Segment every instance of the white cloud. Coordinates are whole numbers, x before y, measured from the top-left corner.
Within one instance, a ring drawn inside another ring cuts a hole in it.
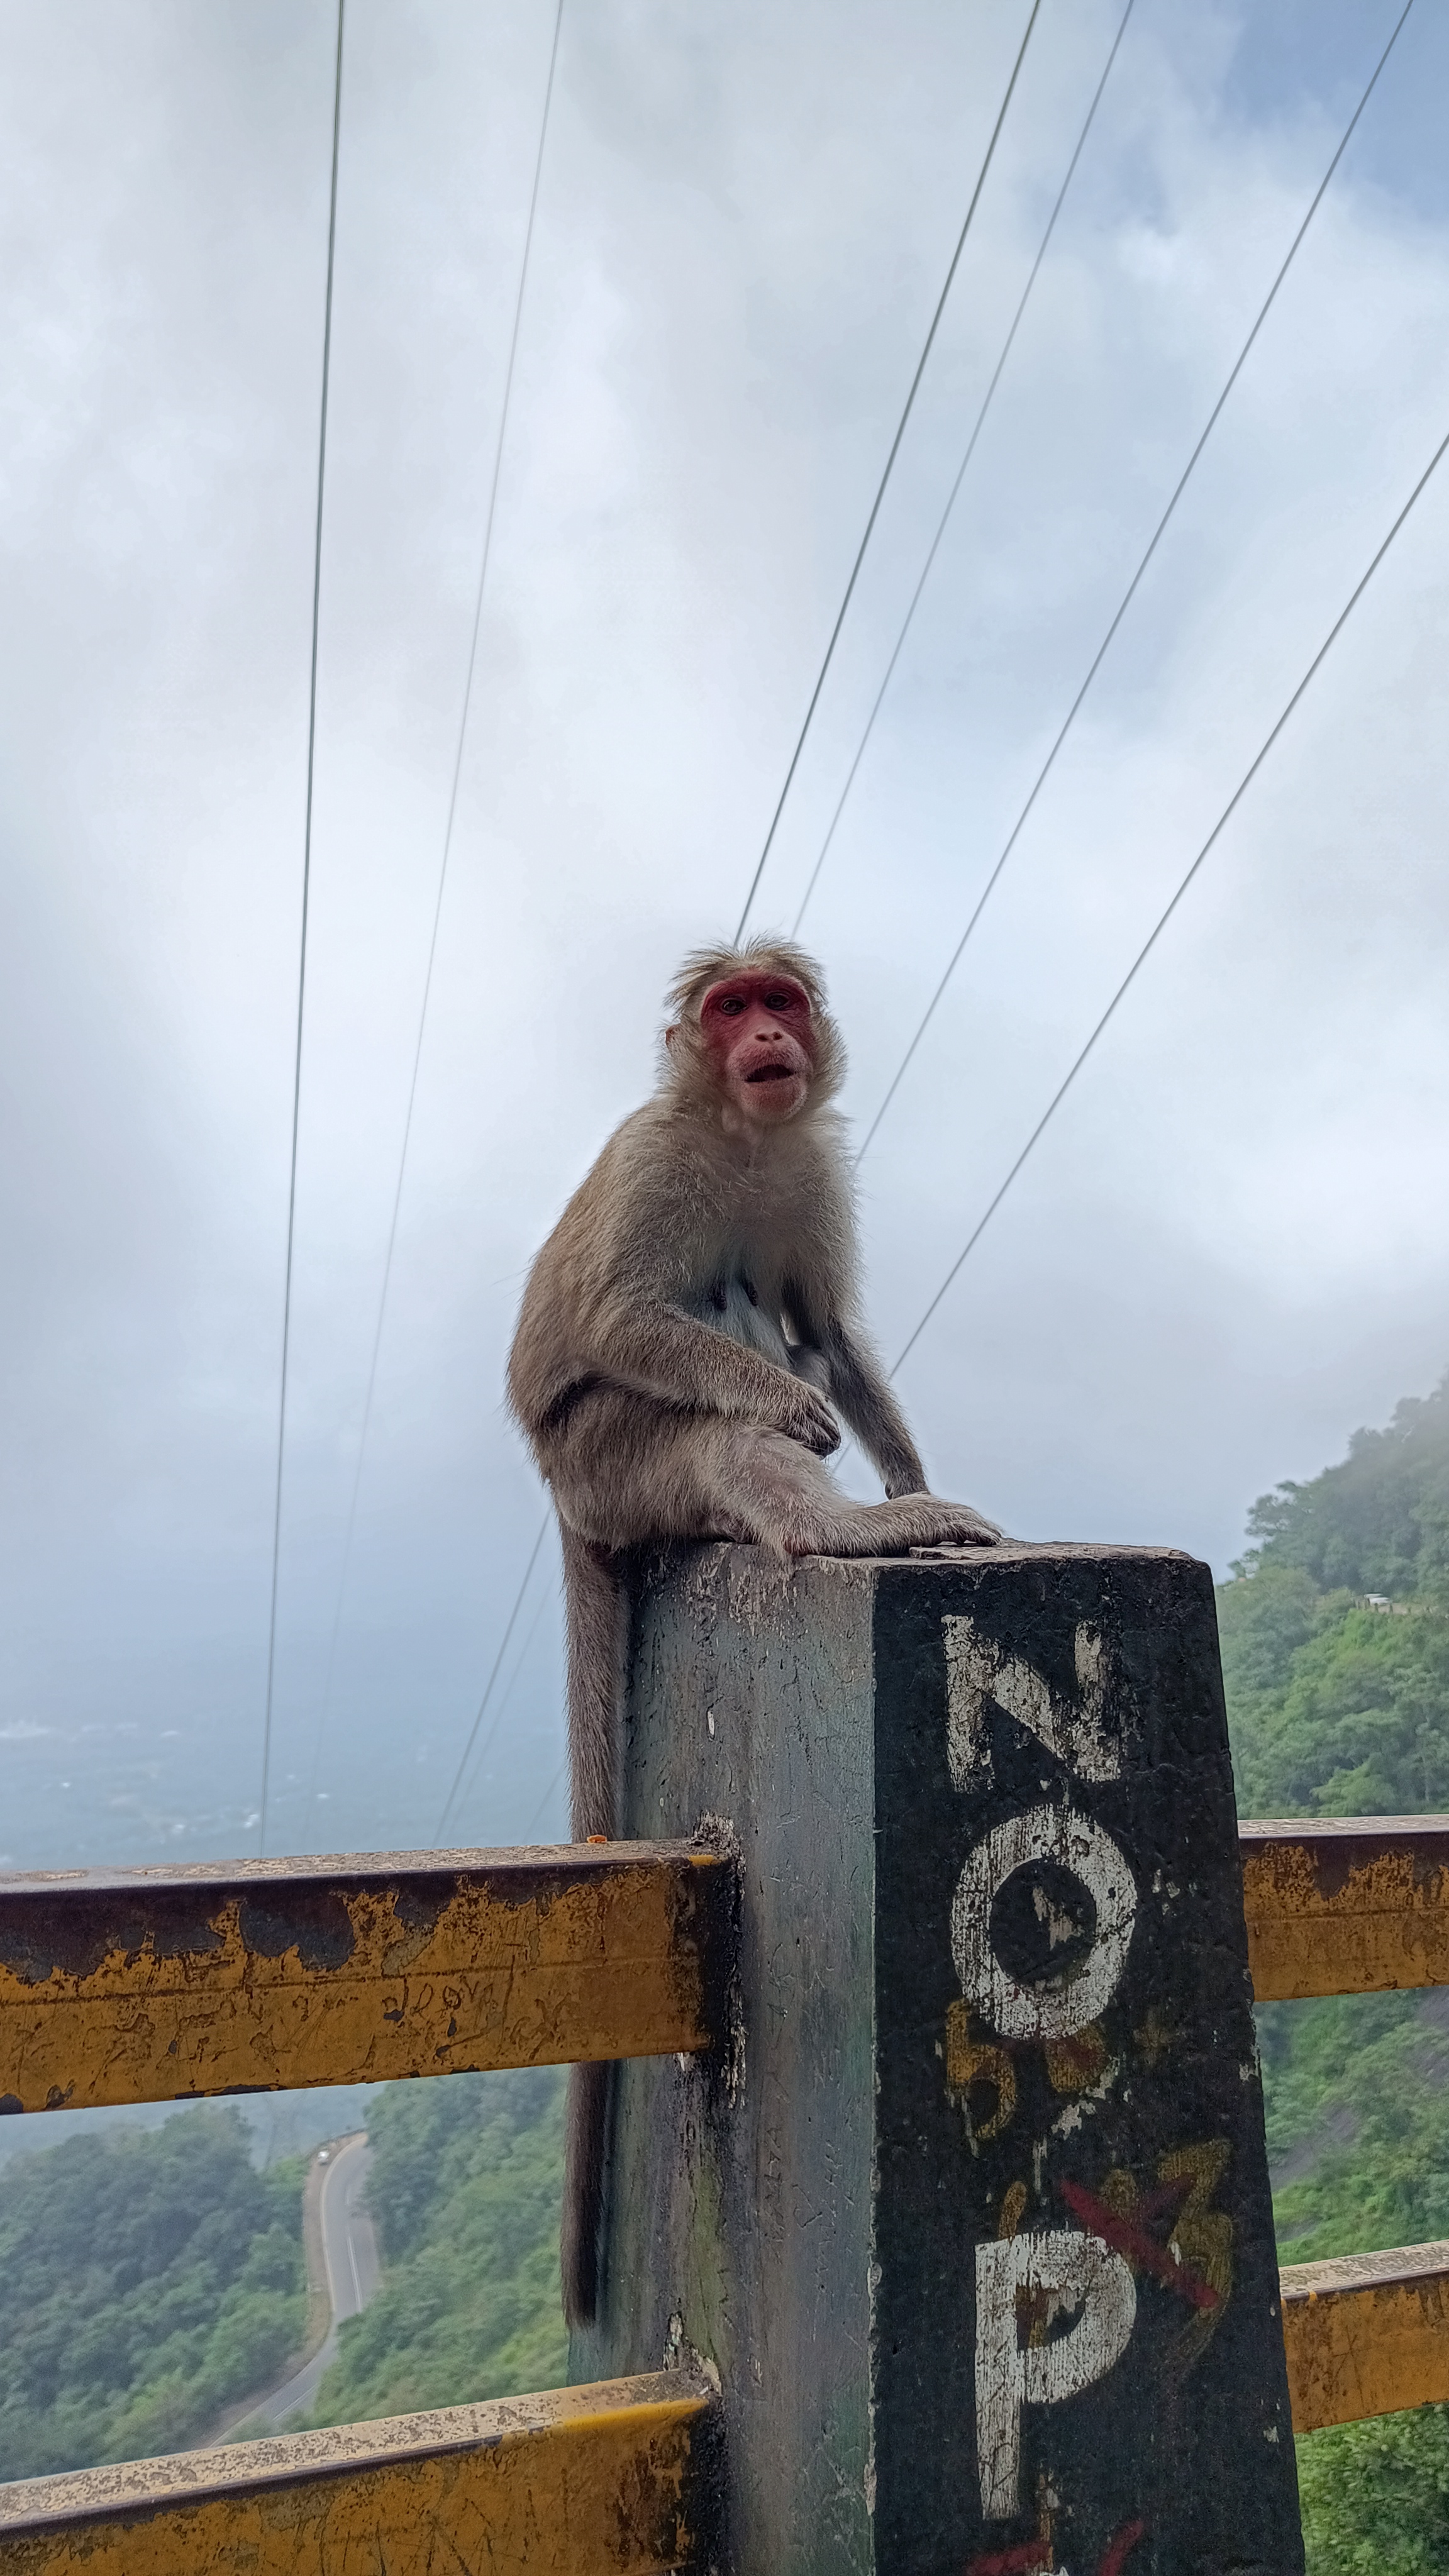
[[[43,1833],[52,1773],[86,1723],[107,1729],[70,1806],[73,1842],[29,1856],[235,1847],[257,1795],[305,728],[331,10],[173,3],[6,16],[0,537],[17,605],[2,652],[8,1205],[23,1249],[4,1294],[15,1707],[58,1731],[24,1757],[12,1839]],[[670,1],[567,13],[439,965],[321,1778],[331,1841],[424,1839],[446,1792],[536,1525],[532,1480],[500,1413],[516,1274],[613,1120],[650,1080],[658,997],[676,952],[739,908],[1012,54],[1022,11],[995,1],[782,11]],[[939,1479],[1019,1528],[1162,1537],[1224,1559],[1254,1492],[1308,1470],[1446,1361],[1442,636],[1449,498],[1417,515],[903,1379]],[[277,1769],[283,1839],[304,1821],[433,900],[552,7],[349,8]],[[1143,0],[808,922],[830,966],[867,1114],[877,1101],[1392,22]],[[1416,15],[863,1176],[882,1341],[894,1350],[962,1242],[1449,420],[1443,210],[1420,167]],[[762,917],[788,918],[826,822],[1116,21],[1115,6],[1049,0],[774,860]],[[462,1827],[497,1840],[525,1830],[558,1765],[557,1631],[546,1610],[508,1688],[488,1777]]]

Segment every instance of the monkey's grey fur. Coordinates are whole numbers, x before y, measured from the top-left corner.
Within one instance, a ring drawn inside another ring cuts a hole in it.
[[[675,1007],[656,1095],[617,1128],[537,1258],[527,1283],[509,1365],[509,1400],[552,1492],[563,1543],[568,1633],[568,1692],[574,1837],[616,1832],[626,1612],[613,1553],[640,1544],[725,1537],[792,1555],[871,1555],[948,1542],[988,1543],[999,1534],[972,1510],[929,1497],[919,1453],[857,1319],[855,1216],[839,1115],[830,1105],[844,1067],[816,964],[793,946],[756,939],[743,948],[696,952],[686,962],[670,997]],[[700,1008],[710,988],[743,971],[776,972],[803,985],[811,1005],[816,1062],[805,1105],[780,1125],[750,1129],[734,1118],[700,1033]],[[571,2325],[595,2314],[610,2070],[582,2065],[571,2073],[563,2239],[564,2302]],[[840,1441],[833,1405],[873,1460],[890,1500],[863,1506],[844,1497],[820,1462]]]

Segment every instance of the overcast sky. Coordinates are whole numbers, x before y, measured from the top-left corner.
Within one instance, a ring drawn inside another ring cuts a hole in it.
[[[652,1079],[660,997],[677,953],[734,925],[1026,20],[1025,0],[566,0],[493,554],[373,1419],[344,1589],[343,1553],[456,739],[554,0],[348,0],[320,670],[310,986],[302,1090],[291,1440],[286,1460],[273,1851],[425,1844],[433,1837],[542,1514],[542,1498],[500,1407],[521,1269],[614,1122]],[[4,1063],[3,1853],[11,1865],[221,1854],[255,1848],[274,1476],[335,14],[312,0],[59,0],[4,8],[0,83],[0,1063]],[[900,1379],[934,1481],[1021,1534],[1181,1543],[1224,1571],[1263,1488],[1335,1455],[1449,1364],[1444,659],[1449,636],[1449,463],[1432,485],[1023,1175],[917,1344]],[[1141,0],[801,932],[825,961],[853,1070],[846,1105],[873,1114],[1396,18],[1400,0]],[[894,1358],[1449,426],[1449,19],[1419,1],[1120,634],[861,1172],[870,1311]],[[1046,0],[754,918],[793,920],[1120,16],[1121,0]],[[546,1542],[449,1837],[490,1842],[563,1830],[556,1562]]]

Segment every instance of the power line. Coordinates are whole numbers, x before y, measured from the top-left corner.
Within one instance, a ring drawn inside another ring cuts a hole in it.
[[[488,1757],[507,1712],[544,1613],[549,1604],[550,1594],[546,1589],[539,1597],[519,1648],[514,1658],[511,1672],[498,1700],[491,1726],[478,1754],[474,1780],[485,1770]]]
[[[308,1794],[315,1786],[329,1713],[337,1650],[354,1542],[357,1513],[372,1413],[419,1079],[454,828],[506,436],[558,56],[564,0],[557,0],[556,12],[494,454],[464,690],[402,1140],[345,1535],[342,1562]]]
[[[501,1668],[504,1656],[547,1531],[549,1515],[545,1512],[512,1605],[495,1658],[456,1773],[435,1832],[434,1843],[440,1843],[445,1825],[454,1805]],[[496,1728],[496,1720],[483,1749],[485,1755],[491,1745]]]
[[[302,1057],[303,1046],[315,766],[320,590],[336,231],[345,0],[338,0],[329,212],[315,522],[303,866],[280,1381],[265,1707],[259,1809],[259,1854],[265,1854],[273,1719],[280,1546],[289,1372]]]
[[[530,1819],[523,1837],[525,1845],[530,1841],[534,1827],[545,1813],[562,1782],[568,1762],[568,1756],[566,1752]]]
[[[980,406],[961,461],[858,746],[792,926],[791,937],[797,936],[830,848],[901,653],[1030,298],[1127,27],[1136,0],[1128,0],[1080,132],[1029,275]]]
[[[1249,355],[1415,1],[1407,0],[1212,410],[979,897],[961,937],[920,1020],[855,1157],[857,1165],[867,1151],[920,1044],[1123,619]]]
[[[1268,755],[1434,473],[1449,446],[1446,434],[1256,755],[1049,1104],[893,1364],[890,1374],[893,1378],[941,1302],[1063,1100]]]
[[[957,242],[887,458],[832,631],[735,933],[736,944],[743,936],[833,657],[862,565],[946,305],[1042,2],[1034,0]]]

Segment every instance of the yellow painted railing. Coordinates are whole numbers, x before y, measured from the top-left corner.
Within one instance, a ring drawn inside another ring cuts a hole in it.
[[[734,1872],[716,1852],[678,1842],[395,1855],[0,1878],[0,2110],[21,2111],[119,2104],[700,2050],[711,2045],[710,1999],[723,1987],[711,1956],[728,1937]]]
[[[1249,1960],[1258,2002],[1449,1985],[1449,1817],[1250,1822],[1241,1828]],[[1449,2398],[1449,2242],[1282,2269],[1283,2316],[1294,2424],[1299,2433]]]
[[[724,2035],[736,1886],[727,1858],[690,1844],[662,1843],[389,1856],[0,1879],[0,2106],[18,2112],[709,2049]],[[571,2576],[707,2566],[720,2434],[716,2391],[683,2371],[0,2486],[0,2576],[199,2576],[200,2570],[317,2576],[353,2564],[420,2576],[467,2564]],[[1249,1959],[1259,2001],[1449,1983],[1449,1818],[1248,1824],[1241,1830]],[[1295,2427],[1303,2431],[1449,2396],[1449,2243],[1283,2270],[1284,2326]]]
[[[257,2576],[332,2576],[332,2571],[385,2569],[388,2576],[438,2576],[461,2569],[528,2570],[530,2576],[655,2576],[704,2566],[715,2486],[716,2400],[710,2385],[683,2374],[664,2374],[29,2481],[0,2488],[0,2568],[35,2576],[213,2576],[213,2570]]]
[[[722,2034],[736,1886],[730,1862],[691,1843],[632,1843],[0,1878],[0,2108],[21,2112],[704,2050]],[[548,2576],[631,2576],[706,2566],[719,2436],[716,2393],[708,2383],[675,2372],[0,2486],[0,2576],[326,2575],[353,2567],[416,2576],[487,2566]]]

